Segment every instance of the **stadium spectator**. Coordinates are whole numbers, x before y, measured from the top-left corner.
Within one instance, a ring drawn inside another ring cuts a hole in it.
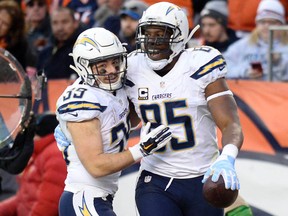
[[[109,8],[107,3],[106,0],[97,0],[97,3],[98,7],[94,14],[94,20],[95,22],[93,26],[96,27],[103,27],[104,24],[107,18],[116,14],[110,9]]]
[[[138,27],[138,21],[141,17],[144,11],[147,9],[148,5],[145,3],[139,0],[140,1],[129,1],[125,2],[120,12],[120,18],[121,28],[118,37],[122,43],[126,43],[125,47],[126,47],[128,53],[136,49],[136,40],[135,40],[137,25]]]
[[[51,44],[40,52],[39,56],[38,69],[40,70],[44,69],[44,71],[48,79],[75,79],[75,72],[68,66],[73,63],[73,59],[69,55],[72,51],[73,45],[77,37],[83,30],[83,28],[75,18],[74,15],[74,11],[68,8],[64,7],[60,7],[52,11],[50,19],[51,24],[52,34]]]
[[[285,24],[285,10],[281,2],[274,0],[262,0],[259,5],[255,21],[256,25],[255,29],[250,34],[231,45],[227,51],[225,56],[229,70],[227,77],[229,78],[252,79],[269,80],[269,66],[268,62],[269,52],[269,26],[280,26]],[[273,43],[272,72],[273,81],[288,81],[288,52],[287,54],[288,46],[288,37],[287,32],[283,31],[274,32]]]
[[[235,31],[227,27],[228,13],[227,4],[225,0],[219,0],[215,1],[209,1],[201,12],[200,17],[201,34],[200,43],[202,45],[206,45],[211,46],[217,49],[224,55],[224,53],[231,44],[238,40],[236,36]]]
[[[88,27],[92,27],[93,26],[95,21],[94,18],[94,14],[98,7],[97,1],[95,0],[64,0],[61,2],[63,3],[59,5],[63,7],[68,7],[75,11],[75,16],[77,20]]]
[[[77,74],[69,67],[73,62],[73,58],[69,55],[72,51],[74,43],[79,34],[84,30],[83,26],[75,19],[74,15],[74,11],[69,8],[65,7],[58,7],[52,12],[50,17],[51,21],[52,34],[51,43],[44,49],[40,52],[39,56],[38,69],[39,71],[43,70],[48,80],[53,79],[67,79],[73,81],[77,78]],[[48,97],[48,85],[42,92],[42,97],[41,101],[35,101],[33,109],[34,113],[38,113],[40,104],[42,103],[44,112],[49,110]]]
[[[53,10],[52,3],[56,2],[55,3],[58,1],[56,0],[45,0],[45,2],[49,12],[49,14],[52,8]],[[21,6],[22,10],[24,11],[26,10],[26,6],[27,2],[25,1],[31,1],[29,0],[17,0]]]
[[[25,4],[23,8],[25,8],[25,17],[26,33],[30,46],[34,47],[38,54],[44,47],[48,45],[49,39],[51,35],[51,30],[49,14],[48,7],[45,0],[25,0],[24,2]]]
[[[242,37],[246,35],[252,31],[255,27],[255,20],[257,8],[261,0],[251,0],[247,1],[239,0],[228,0],[228,9],[229,13],[228,22],[228,26],[232,29],[236,31],[238,37]],[[283,5],[286,11],[288,11],[288,1],[286,0],[279,0]],[[286,15],[286,21],[288,21],[288,12]]]
[[[25,26],[24,15],[18,3],[14,1],[5,0],[0,2],[0,47],[5,49],[9,51],[20,63],[26,72],[35,74],[36,70],[37,59],[37,55],[35,51],[30,47],[28,42],[25,36]]]
[[[192,0],[193,8],[193,19],[194,23],[199,23],[200,15],[200,14],[207,2],[212,1],[210,0]]]
[[[64,182],[66,175],[66,165],[58,149],[53,135],[54,129],[58,123],[55,114],[48,113],[44,113],[36,117],[36,129],[34,141],[35,143],[35,148],[32,156],[27,166],[19,177],[19,189],[15,196],[13,196],[0,203],[0,215],[11,216],[43,215],[56,216],[58,215],[58,205],[59,199],[64,187]]]
[[[119,32],[121,27],[120,24],[120,20],[119,13],[125,1],[126,0],[110,0],[108,1],[98,0],[98,8],[95,12],[94,16],[95,22],[94,27],[103,27],[117,35],[118,35]]]

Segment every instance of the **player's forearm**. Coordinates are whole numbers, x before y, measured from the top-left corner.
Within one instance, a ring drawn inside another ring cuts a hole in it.
[[[223,147],[228,144],[232,144],[234,145],[240,150],[242,146],[244,138],[241,126],[237,123],[233,123],[226,128],[222,130],[222,147]]]
[[[208,106],[210,111],[217,126],[220,130],[222,134],[222,147],[223,147],[228,144],[232,144],[236,146],[239,150],[241,148],[243,141],[243,135],[241,126],[239,118],[237,111],[237,105],[233,97],[229,96],[223,96],[212,99],[208,102]]]
[[[92,160],[87,160],[86,163],[82,162],[87,170],[93,177],[97,178],[109,175],[115,173],[124,169],[131,165],[135,162],[129,150],[122,152],[113,154],[109,153],[103,153],[99,155],[97,155],[97,158]]]

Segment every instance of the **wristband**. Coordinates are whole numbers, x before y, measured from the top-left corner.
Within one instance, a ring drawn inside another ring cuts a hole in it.
[[[135,162],[136,161],[137,161],[143,157],[143,154],[140,149],[139,144],[137,144],[133,146],[128,149],[130,152]]]
[[[236,146],[232,144],[228,144],[224,146],[222,152],[221,156],[222,155],[224,155],[222,154],[227,155],[233,157],[235,159],[237,157],[238,153],[239,150],[238,150],[237,146]]]

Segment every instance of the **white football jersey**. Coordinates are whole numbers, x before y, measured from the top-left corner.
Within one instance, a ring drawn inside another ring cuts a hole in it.
[[[170,72],[162,77],[158,75],[147,66],[145,54],[134,52],[130,54],[128,62],[128,73],[126,91],[130,100],[133,102],[137,113],[145,123],[149,121],[152,123],[151,127],[155,127],[160,123],[169,126],[172,132],[172,139],[169,144],[155,153],[142,159],[141,164],[141,168],[160,175],[176,178],[190,178],[199,176],[205,173],[211,164],[219,154],[217,143],[216,126],[208,109],[204,91],[207,85],[224,76],[227,72],[225,61],[219,51],[211,47],[204,46],[200,47],[187,49],[182,53],[178,61]]]
[[[123,89],[118,90],[115,97],[112,93],[87,85],[81,84],[80,77],[74,84],[68,87],[59,98],[57,102],[57,109],[56,113],[62,130],[67,138],[72,143],[67,147],[62,147],[63,155],[66,161],[68,173],[65,182],[65,190],[75,193],[84,188],[91,187],[97,197],[115,193],[118,188],[118,179],[120,172],[115,173],[104,177],[96,178],[92,177],[86,170],[79,159],[76,152],[69,132],[66,125],[68,121],[73,122],[79,122],[96,118],[100,120],[101,124],[101,130],[104,153],[116,153],[124,150],[126,146],[129,132],[128,116],[129,112],[129,106],[126,93]]]

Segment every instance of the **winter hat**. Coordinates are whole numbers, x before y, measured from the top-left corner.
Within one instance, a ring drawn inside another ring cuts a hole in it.
[[[24,0],[25,5],[28,5],[32,3],[37,2],[43,4],[47,4],[46,0]]]
[[[41,137],[45,136],[49,134],[54,133],[54,130],[58,124],[58,121],[56,117],[55,113],[49,112],[46,112],[36,115],[36,127],[35,134]]]
[[[226,1],[220,0],[214,0],[207,2],[204,7],[200,14],[200,20],[203,18],[208,16],[209,17],[213,18],[219,23],[225,27],[227,27],[228,15],[228,10]]]
[[[256,22],[262,19],[266,19],[268,18],[277,20],[284,24],[285,24],[285,10],[283,6],[280,1],[276,0],[262,0],[259,4],[258,6],[256,18]]]
[[[130,17],[135,20],[139,20],[142,16],[143,12],[148,8],[148,5],[145,3],[139,0],[137,1],[134,0],[133,2],[132,0],[130,1],[125,2],[120,12],[120,17],[125,16],[125,15]]]

